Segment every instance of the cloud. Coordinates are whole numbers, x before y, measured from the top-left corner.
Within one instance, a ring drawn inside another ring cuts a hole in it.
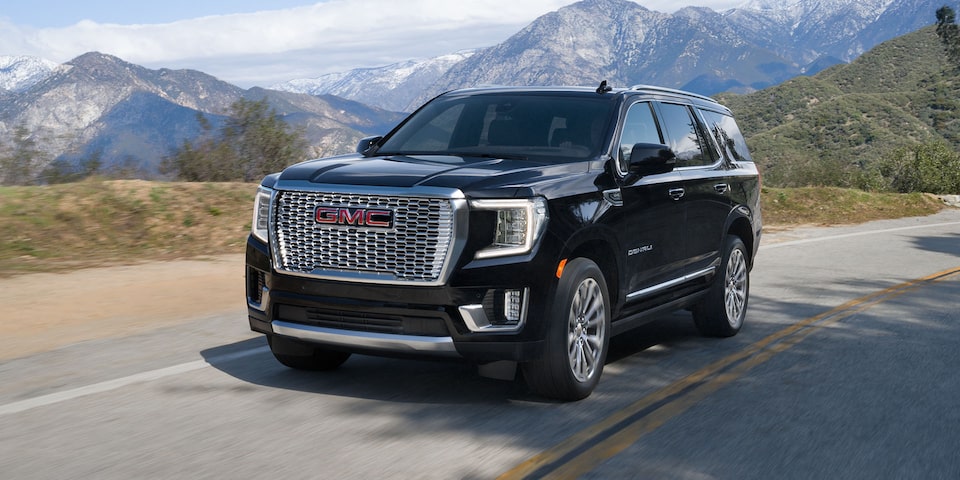
[[[478,0],[459,2],[444,0],[331,0],[306,6],[252,13],[209,16],[167,23],[122,25],[83,21],[64,28],[42,28],[20,27],[0,18],[0,54],[32,55],[62,63],[90,51],[99,51],[151,68],[187,68],[200,70],[241,86],[268,86],[281,81],[364,67],[380,66],[410,59],[432,57],[464,49],[491,46],[504,40],[540,16],[568,5],[575,0]],[[640,4],[654,10],[673,11],[687,2],[672,0],[639,0]],[[708,0],[697,2],[717,9],[726,8],[742,0]]]
[[[310,76],[364,66],[376,66],[412,58],[426,58],[466,48],[488,46],[502,41],[537,17],[568,4],[569,0],[495,0],[452,3],[448,0],[332,0],[308,6],[252,13],[211,16],[161,24],[119,25],[83,21],[69,27],[35,29],[0,23],[0,53],[33,55],[63,63],[87,51],[98,51],[153,68],[195,68],[243,86],[264,85],[301,76]]]

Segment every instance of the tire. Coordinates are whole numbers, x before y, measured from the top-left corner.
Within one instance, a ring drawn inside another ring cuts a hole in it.
[[[610,302],[606,284],[602,272],[594,262],[585,258],[578,258],[569,262],[565,268],[559,282],[556,296],[547,319],[546,343],[543,355],[540,359],[523,364],[523,374],[528,386],[533,392],[546,397],[567,401],[579,400],[588,397],[598,384],[609,348],[610,326]]]
[[[336,369],[350,357],[350,353],[324,349],[301,342],[283,337],[269,335],[267,338],[270,349],[276,359],[282,364],[293,369],[313,371],[326,371]]]
[[[719,271],[708,293],[693,309],[694,323],[702,335],[713,337],[730,337],[736,335],[742,327],[745,318],[749,295],[749,272],[748,255],[745,245],[739,237],[730,235],[725,238],[723,255]]]

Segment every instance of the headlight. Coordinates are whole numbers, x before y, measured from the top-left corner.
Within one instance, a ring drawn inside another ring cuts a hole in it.
[[[536,197],[529,199],[514,199],[474,200],[470,202],[472,208],[480,210],[491,210],[496,212],[496,227],[494,237],[489,246],[477,252],[476,258],[480,259],[525,254],[531,251],[533,247],[545,229],[548,217],[546,200],[541,197]]]
[[[255,197],[253,216],[251,227],[251,232],[254,237],[268,244],[269,220],[273,194],[273,190],[260,186]]]

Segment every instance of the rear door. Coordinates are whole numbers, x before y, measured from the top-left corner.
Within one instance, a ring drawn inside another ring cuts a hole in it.
[[[712,265],[718,257],[722,243],[724,225],[730,209],[729,194],[730,185],[724,176],[724,167],[716,147],[696,110],[689,105],[680,103],[661,102],[657,105],[669,145],[678,156],[677,171],[681,178],[682,201],[684,212],[684,222],[679,228],[685,247],[682,261],[678,272],[684,275],[697,275]]]

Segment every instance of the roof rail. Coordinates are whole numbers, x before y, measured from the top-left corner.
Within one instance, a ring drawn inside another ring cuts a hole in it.
[[[707,96],[682,90],[663,87],[660,86],[639,84],[631,86],[629,90],[647,90],[663,92],[698,98],[714,103],[718,102],[714,99]]]

